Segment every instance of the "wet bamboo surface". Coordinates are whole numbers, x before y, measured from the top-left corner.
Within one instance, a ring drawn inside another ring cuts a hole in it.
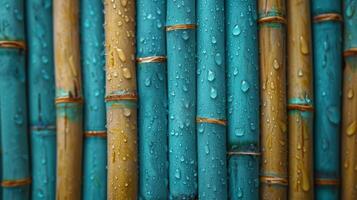
[[[197,33],[197,55],[198,59],[197,68],[198,73],[197,78],[197,120],[198,172],[198,199],[219,199],[223,200],[228,198],[227,181],[226,148],[226,114],[225,61],[225,45],[224,16],[224,1],[220,0],[197,0],[197,24],[198,28]]]
[[[196,29],[196,12],[195,1],[189,0],[181,0],[173,1],[171,0],[167,2],[167,16],[166,20],[167,42],[167,59],[168,93],[169,121],[168,125],[169,139],[169,187],[171,199],[193,199],[197,198],[197,160],[196,125]]]
[[[229,198],[233,200],[238,199],[259,199],[259,164],[260,156],[259,135],[260,131],[259,94],[259,63],[258,44],[257,1],[233,0],[226,1],[226,22],[227,70],[227,77],[228,131],[228,160],[229,182]]]
[[[0,173],[1,181],[0,199],[9,199],[18,200],[29,199],[31,178],[30,177],[29,164],[30,157],[29,153],[27,125],[26,86],[26,76],[25,63],[26,47],[24,25],[24,0],[2,0],[0,8],[0,23],[2,28],[0,28],[0,92],[0,143],[1,153],[0,157],[1,169]]]
[[[81,52],[82,64],[83,86],[83,90],[85,102],[83,109],[84,117],[83,121],[84,125],[83,160],[83,199],[107,200],[107,172],[106,168],[107,162],[106,121],[106,110],[104,98],[105,94],[105,79],[104,32],[104,15],[103,11],[104,7],[102,0],[82,0],[80,7],[80,15]]]
[[[342,2],[339,0],[312,0],[313,38],[314,76],[315,111],[314,126],[314,151],[315,199],[322,200],[338,200],[340,196],[339,190],[340,186],[340,125],[341,121],[342,67],[342,20],[341,11]]]
[[[288,127],[289,133],[289,199],[303,199],[308,200],[314,198],[313,169],[313,80],[312,49],[311,33],[310,1],[306,0],[292,0],[287,2],[287,25],[288,29],[287,34],[287,45],[288,59],[287,63],[288,75],[288,119],[289,125]]]
[[[54,18],[54,41],[55,65],[56,87],[56,100],[57,122],[57,172],[56,199],[81,199],[82,159],[82,102],[80,61],[79,42],[79,18],[78,11],[79,1],[75,0],[54,0],[53,4]]]
[[[106,91],[107,111],[108,153],[107,198],[111,200],[121,199],[126,200],[137,199],[138,185],[137,138],[137,106],[136,102],[137,98],[136,85],[135,54],[135,0],[104,0],[105,14],[106,62]]]
[[[342,128],[342,147],[341,151],[342,155],[342,185],[341,192],[343,200],[352,200],[357,198],[357,187],[356,189],[357,181],[357,133],[356,135],[357,127],[357,100],[356,96],[357,90],[357,21],[357,14],[354,12],[357,8],[357,1],[353,0],[343,0],[344,5],[343,9],[344,13],[344,59],[345,63],[343,75],[343,105]]]
[[[56,169],[56,127],[55,86],[53,48],[53,34],[52,1],[46,1],[44,4],[42,0],[29,0],[26,4],[27,42],[28,40],[28,83],[29,107],[29,122],[31,133],[31,150],[32,188],[31,199],[55,199]]]
[[[259,0],[259,25],[260,65],[261,111],[261,144],[262,148],[261,169],[260,185],[261,199],[287,199],[288,187],[288,148],[287,125],[286,96],[286,15],[285,0]]]
[[[138,116],[141,121],[138,121],[139,141],[139,161],[140,187],[139,198],[148,200],[163,199],[167,199],[169,195],[168,186],[168,146],[167,135],[168,131],[167,106],[167,89],[166,66],[166,33],[165,29],[166,17],[166,0],[153,1],[151,0],[137,0],[137,71],[139,99],[139,111]]]

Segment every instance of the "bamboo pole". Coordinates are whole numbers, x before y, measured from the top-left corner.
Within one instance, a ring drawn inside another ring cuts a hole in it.
[[[357,1],[347,0],[343,0],[344,5],[343,9],[344,13],[344,59],[345,63],[343,75],[343,98],[342,137],[342,167],[342,181],[341,196],[343,200],[352,200],[357,198],[357,191],[356,187],[357,183],[357,173],[356,169],[357,161],[357,139],[356,135],[357,107],[357,100],[356,96],[357,90],[357,21],[357,14],[353,11],[357,9]]]
[[[310,1],[306,0],[292,0],[287,3],[288,23],[288,32],[287,36],[288,40],[288,104],[289,113],[288,115],[289,129],[289,199],[314,199],[313,170],[313,83],[312,79],[313,75],[311,37],[310,6]]]
[[[104,98],[105,94],[105,74],[104,69],[105,65],[104,48],[104,27],[103,29],[104,17],[103,10],[104,8],[102,0],[81,0],[81,24],[80,22],[82,66],[84,98],[86,102],[83,107],[84,111],[84,131],[83,174],[83,199],[94,199],[103,200],[107,199],[107,195],[106,191],[107,187],[107,172],[106,168],[107,160],[106,123],[106,110]]]
[[[315,170],[315,189],[316,199],[339,199],[340,158],[340,131],[341,99],[342,57],[342,30],[341,1],[337,0],[331,1],[314,0],[312,3],[313,24],[314,68],[315,108],[314,140]]]
[[[286,29],[286,15],[285,0],[259,0],[260,48],[260,62],[261,70],[260,74],[261,94],[261,138],[262,148],[261,171],[260,184],[261,182],[261,199],[287,199],[288,187],[288,163],[287,152],[288,148],[287,127],[286,96],[286,41],[285,37]]]
[[[32,174],[32,190],[31,199],[55,199],[56,163],[56,127],[55,92],[54,67],[53,48],[52,4],[52,1],[43,4],[41,0],[29,0],[26,4],[27,42],[28,40],[28,68],[29,120],[31,135],[31,162],[32,166],[31,170]]]
[[[137,156],[137,114],[136,101],[137,97],[136,90],[135,55],[135,0],[123,0],[121,1],[105,0],[105,19],[106,53],[106,95],[107,107],[108,153],[108,168],[107,193],[108,199],[122,199],[128,200],[137,198],[138,185]]]
[[[225,76],[225,60],[224,19],[224,1],[220,0],[197,0],[197,21],[198,25],[197,36],[198,62],[197,69],[199,72],[197,78],[197,129],[198,159],[198,187],[199,199],[227,199],[228,195],[227,188],[226,142],[226,99]]]
[[[244,1],[228,0],[226,4],[226,25],[227,67],[227,88],[228,110],[228,156],[229,184],[229,195],[230,199],[259,199],[259,163],[260,157],[259,136],[260,132],[259,121],[259,69],[257,19],[257,1]]]
[[[82,101],[81,80],[80,63],[79,40],[79,31],[78,0],[54,0],[53,4],[54,8],[54,40],[55,66],[56,88],[57,134],[57,174],[56,199],[81,199],[82,140]]]
[[[24,25],[24,0],[5,0],[1,2],[0,11],[1,16],[0,21],[1,26],[0,31],[0,123],[1,166],[1,182],[0,199],[29,199],[29,186],[31,182],[29,167],[29,154],[27,132],[27,117],[26,94],[25,55],[26,47]]]
[[[173,1],[171,0],[167,2],[167,25],[166,29],[167,33],[168,79],[168,94],[169,120],[168,124],[169,140],[169,180],[170,198],[175,199],[193,199],[197,197],[197,155],[196,132],[196,76],[196,57],[195,8],[195,1],[189,0]]]
[[[166,66],[166,34],[165,30],[166,16],[166,0],[153,1],[151,0],[138,0],[137,7],[137,54],[139,103],[139,119],[138,123],[139,139],[140,186],[140,190],[139,194],[141,199],[167,199],[169,195],[168,186],[168,181],[167,129],[167,89]]]

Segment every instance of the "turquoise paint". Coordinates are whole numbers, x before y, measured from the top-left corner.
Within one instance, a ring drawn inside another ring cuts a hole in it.
[[[238,152],[252,152],[257,153],[260,151],[259,146],[259,133],[260,135],[259,122],[260,117],[259,108],[260,101],[259,94],[259,66],[258,45],[257,22],[257,1],[235,0],[228,0],[226,3],[226,33],[227,63],[227,91],[228,113],[228,151]],[[253,157],[250,166],[246,160],[252,156],[245,155],[238,155],[242,158],[230,158],[229,173],[230,180],[229,191],[230,199],[258,199],[259,193],[258,186],[254,183],[259,177],[259,158]],[[241,198],[237,190],[242,190],[243,195]],[[237,168],[243,172],[236,172]],[[245,185],[248,181],[252,184]]]
[[[27,125],[26,85],[25,64],[25,51],[20,49],[8,48],[0,47],[0,54],[0,118],[1,164],[1,180],[17,180],[30,178],[29,164],[30,160],[29,153]],[[0,41],[12,40],[25,41],[24,20],[24,1],[20,0],[5,0],[0,3],[0,15],[2,16],[0,20]],[[1,187],[1,199],[5,199],[22,200],[29,199],[29,185],[14,187]]]
[[[31,133],[31,170],[32,178],[31,191],[31,199],[55,199],[56,163],[56,133],[55,97],[55,89],[53,51],[52,9],[52,0],[29,0],[26,4],[27,42],[28,40],[28,78],[29,112],[29,122]]]
[[[80,24],[81,44],[81,57],[83,84],[83,91],[85,102],[83,106],[84,112],[84,131],[106,131],[106,110],[104,98],[105,94],[105,77],[104,34],[104,30],[103,26],[104,22],[104,6],[102,0],[81,0]],[[103,200],[107,199],[107,172],[106,168],[107,162],[107,143],[106,138],[96,137],[84,137],[83,166],[83,199],[94,199]]]
[[[167,64],[168,68],[167,74],[168,78],[168,108],[169,121],[168,125],[169,139],[169,186],[171,199],[191,199],[197,197],[197,160],[196,127],[196,57],[196,31],[193,29],[187,29],[183,30],[167,31],[167,52],[168,60]],[[167,1],[167,21],[166,25],[187,24],[195,24],[195,1],[188,0]]]
[[[313,43],[314,65],[314,93],[315,101],[314,136],[314,169],[315,179],[331,179],[340,180],[340,138],[341,108],[342,80],[342,22],[334,21],[323,21],[318,23],[313,23]],[[331,0],[327,1],[317,0],[312,0],[312,15],[316,16],[320,14],[331,13],[341,14],[341,6],[342,4],[340,0]],[[332,186],[324,185],[315,185],[315,191],[316,199],[321,200],[335,200],[339,199],[339,185]]]
[[[198,25],[197,36],[197,50],[198,63],[197,70],[197,118],[207,118],[221,120],[226,120],[226,106],[225,53],[224,26],[224,1],[218,0],[197,0],[197,21]],[[197,123],[198,167],[198,191],[200,199],[217,199],[222,200],[228,198],[227,185],[226,145],[226,126],[217,124]]]

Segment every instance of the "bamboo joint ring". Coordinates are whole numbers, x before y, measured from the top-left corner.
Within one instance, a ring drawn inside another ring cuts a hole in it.
[[[325,14],[321,14],[313,17],[313,21],[316,23],[322,22],[325,21],[337,21],[342,22],[343,20],[342,16],[340,14],[336,13],[323,13]]]
[[[182,30],[187,29],[196,29],[197,25],[196,27],[196,24],[176,24],[178,25],[174,25],[166,26],[166,31]]]
[[[0,48],[16,48],[25,50],[26,49],[26,45],[25,41],[17,41],[3,40],[5,41],[0,41]]]
[[[284,17],[278,16],[267,16],[269,17],[264,17],[259,19],[258,22],[259,23],[277,23],[286,24],[286,19]]]
[[[64,103],[83,103],[83,99],[80,97],[59,97],[55,99],[55,103],[57,104]]]
[[[317,178],[316,180],[315,178],[315,184],[318,185],[331,185],[331,186],[335,185],[339,185],[340,183],[338,179],[321,179]]]
[[[166,62],[167,58],[164,56],[150,56],[148,57],[144,57],[135,59],[137,60],[137,63],[157,63]]]
[[[85,131],[84,134],[85,137],[95,137],[106,138],[107,136],[107,132],[105,131]]]
[[[277,177],[265,176],[261,176],[260,179],[261,182],[263,183],[275,185],[282,185],[287,186],[288,184],[288,180],[285,178]]]
[[[31,178],[23,178],[25,179],[9,180],[4,180],[1,182],[1,186],[4,187],[15,187],[29,185],[31,182]]]
[[[353,56],[357,55],[357,48],[352,48],[345,50],[343,54],[345,58],[346,57]]]
[[[205,123],[216,124],[220,125],[225,126],[227,125],[227,121],[225,120],[220,119],[206,118],[197,117],[196,120],[197,123]]]
[[[305,111],[309,111],[313,112],[314,110],[314,109],[312,105],[302,104],[289,104],[288,107],[289,110],[294,110]]]
[[[106,102],[114,101],[123,100],[132,100],[136,101],[137,99],[137,94],[135,93],[128,93],[128,94],[112,95],[110,95],[105,98]]]

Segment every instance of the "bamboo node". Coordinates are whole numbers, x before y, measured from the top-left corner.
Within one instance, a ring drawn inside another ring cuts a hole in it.
[[[261,176],[260,178],[260,182],[267,184],[276,185],[282,185],[287,186],[288,184],[288,182],[287,178],[276,177],[268,176]]]
[[[25,41],[18,41],[2,40],[4,41],[0,41],[0,48],[16,48],[25,50],[26,49],[26,45]]]
[[[35,126],[31,126],[31,130],[38,130],[36,131],[45,130],[56,130],[56,126],[54,125],[40,126],[42,125],[33,125]]]
[[[313,17],[314,24],[315,23],[317,23],[325,21],[343,21],[343,19],[341,15],[337,13],[323,13],[325,14],[321,14]]]
[[[148,57],[144,57],[135,59],[137,60],[137,63],[157,63],[166,62],[167,58],[164,56],[150,56]]]
[[[357,48],[352,48],[345,50],[343,54],[345,58],[346,57],[353,56],[357,55]]]
[[[322,179],[316,178],[315,180],[315,184],[318,185],[339,185],[340,183],[338,179]]]
[[[286,19],[284,17],[278,16],[267,16],[269,17],[264,17],[259,19],[258,22],[259,23],[277,23],[286,24]]]
[[[106,102],[121,100],[135,100],[136,102],[137,98],[137,94],[135,93],[128,93],[128,94],[112,95],[110,95],[105,98]]]
[[[83,103],[83,99],[80,97],[75,97],[77,98],[71,97],[59,97],[55,99],[55,103],[57,104],[64,103]]]
[[[107,136],[107,132],[105,131],[85,131],[84,134],[85,137],[95,137],[106,138]]]
[[[31,178],[23,178],[25,179],[9,180],[4,180],[1,182],[1,186],[4,187],[15,187],[27,185],[31,184]]]
[[[313,112],[314,110],[314,109],[312,105],[302,104],[289,104],[288,107],[289,110],[294,110],[305,111],[309,111]]]
[[[197,25],[196,27],[196,24],[178,24],[176,25],[166,26],[166,31],[182,30],[185,29],[196,29]]]
[[[259,152],[251,152],[247,151],[249,152],[237,151],[231,151],[227,152],[227,154],[228,156],[239,155],[256,156],[260,156],[262,154]]]
[[[197,117],[196,120],[197,123],[205,123],[216,124],[220,125],[225,126],[227,125],[227,121],[225,120],[220,119],[206,118]]]

